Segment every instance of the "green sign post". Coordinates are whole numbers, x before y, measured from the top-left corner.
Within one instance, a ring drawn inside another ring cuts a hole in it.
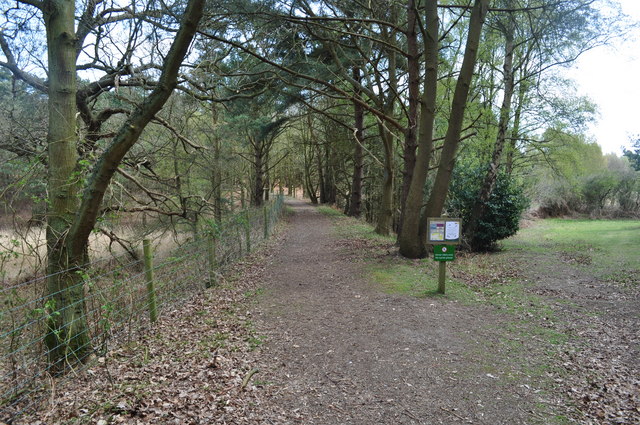
[[[455,260],[455,245],[460,244],[461,232],[461,220],[447,217],[439,217],[437,218],[428,218],[428,243],[434,245],[434,260],[439,262],[438,293],[445,294],[446,270],[446,262]]]

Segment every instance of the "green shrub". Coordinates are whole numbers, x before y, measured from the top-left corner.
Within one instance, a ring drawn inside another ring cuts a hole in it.
[[[497,241],[501,240],[513,235],[518,231],[521,214],[529,206],[529,200],[525,197],[522,187],[512,178],[504,173],[499,174],[493,191],[487,203],[484,216],[480,220],[474,235],[465,233],[471,214],[471,210],[475,201],[478,197],[481,183],[484,176],[484,168],[480,167],[473,169],[456,170],[451,185],[447,205],[447,210],[450,216],[460,217],[462,221],[465,244],[485,250],[495,249]]]
[[[597,212],[605,207],[607,201],[615,192],[620,183],[614,174],[608,171],[604,171],[599,173],[590,175],[584,178],[582,182],[582,194],[586,203],[587,211]]]

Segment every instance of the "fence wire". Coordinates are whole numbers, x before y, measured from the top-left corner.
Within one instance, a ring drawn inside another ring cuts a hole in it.
[[[49,362],[47,349],[44,339],[50,314],[47,304],[53,294],[46,294],[46,282],[53,274],[0,288],[0,422],[11,423],[26,412],[37,408],[48,396],[52,383],[58,383],[74,375],[56,373]],[[158,260],[150,267],[153,272],[155,303],[160,314],[201,290],[215,284],[219,275],[230,265],[259,245],[271,232],[281,215],[283,207],[283,195],[277,195],[262,208],[244,210],[229,217],[221,223],[208,222],[190,241],[173,250],[169,256]],[[79,349],[88,358],[79,358],[74,367],[91,364],[89,357],[103,357],[110,348],[129,340],[132,336],[148,329],[151,298],[149,294],[144,261],[140,260],[111,262],[101,259],[69,272],[81,274],[81,281],[65,290],[83,290],[84,298],[64,307],[71,310],[81,305],[85,315],[73,320],[87,322],[88,346]],[[70,328],[77,324],[73,321],[64,326]]]

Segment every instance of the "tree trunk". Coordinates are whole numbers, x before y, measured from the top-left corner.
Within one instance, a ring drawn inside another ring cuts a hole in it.
[[[76,103],[75,94],[77,90],[76,75],[76,57],[74,23],[75,2],[71,0],[50,0],[45,3],[43,10],[47,36],[49,70],[48,125],[47,143],[48,147],[48,191],[49,197],[46,232],[48,261],[47,302],[48,321],[45,339],[49,360],[56,371],[62,370],[68,363],[72,364],[85,359],[91,348],[85,313],[84,285],[76,267],[85,263],[86,249],[75,255],[69,250],[69,227],[78,208],[79,178],[73,175],[77,172]]]
[[[354,102],[354,119],[355,123],[354,142],[353,167],[352,181],[349,202],[348,215],[354,217],[359,217],[361,213],[364,158],[363,143],[364,145],[364,109],[359,102]],[[360,84],[361,78],[360,68],[354,66],[353,75],[355,80]]]
[[[216,223],[220,224],[222,221],[223,209],[222,186],[222,176],[220,164],[220,141],[216,138],[214,142],[214,158],[212,170],[212,179],[214,203],[214,215]]]
[[[477,230],[479,223],[486,213],[486,205],[494,189],[501,160],[503,150],[505,145],[511,109],[512,97],[514,90],[513,56],[514,50],[513,23],[508,23],[504,33],[505,37],[505,57],[503,66],[504,84],[504,94],[499,116],[498,131],[491,160],[483,180],[481,188],[472,208],[469,221],[465,230],[465,233],[469,238],[468,242],[472,250],[478,250],[484,248],[474,243],[474,236]]]
[[[407,13],[408,25],[406,34],[408,55],[407,59],[408,63],[408,124],[405,134],[405,139],[403,155],[404,168],[403,173],[403,179],[400,202],[400,222],[398,230],[398,235],[400,236],[405,214],[406,201],[408,196],[416,162],[416,157],[418,126],[418,105],[420,102],[420,58],[418,50],[417,27],[417,12],[415,0],[408,0]],[[427,17],[427,22],[431,22]]]
[[[316,163],[318,172],[319,188],[319,203],[323,204],[327,203],[327,198],[324,170],[322,160],[322,156],[321,148],[316,144]]]
[[[312,184],[310,173],[306,171],[305,172],[305,190],[312,204],[318,204],[318,198],[316,189],[313,186],[313,182]],[[289,196],[291,196],[291,189],[289,192]]]
[[[178,70],[191,43],[204,6],[204,0],[191,0],[187,6],[181,26],[166,57],[158,84],[142,105],[128,118],[94,166],[79,204],[78,197],[80,178],[77,166],[76,113],[76,56],[74,26],[75,2],[70,0],[47,0],[42,7],[47,36],[49,76],[49,128],[47,137],[49,161],[48,179],[49,205],[47,224],[48,271],[46,311],[48,312],[47,329],[44,339],[52,369],[59,372],[69,365],[86,360],[91,349],[85,310],[84,287],[81,266],[87,263],[88,238],[96,223],[104,195],[112,178],[124,156],[138,139],[143,129],[164,104],[176,85]]]
[[[393,213],[393,194],[394,180],[393,157],[393,137],[388,130],[381,125],[380,132],[381,130],[385,153],[384,158],[384,172],[381,190],[381,195],[375,232],[381,235],[389,235],[390,231]]]
[[[304,190],[313,204],[318,204],[318,200],[317,191],[313,184],[311,172],[314,158],[313,157],[313,149],[309,149],[308,146],[304,146],[304,152],[303,150],[304,160],[305,166],[303,172],[304,186]],[[291,184],[288,189],[288,194],[290,197],[292,193]]]
[[[180,171],[178,157],[178,145],[174,143],[172,151],[173,168],[175,179],[175,195],[177,195],[180,207],[182,211],[182,217],[188,220],[187,211],[187,197],[185,197],[183,193],[182,174]]]
[[[335,205],[337,201],[337,189],[335,183],[335,155],[333,154],[335,151],[329,144],[325,144],[325,159],[324,163],[325,167],[324,177],[325,191],[325,203],[332,205]]]
[[[454,92],[449,120],[437,173],[420,225],[420,232],[421,252],[426,253],[426,229],[427,217],[433,217],[441,215],[448,192],[451,177],[455,163],[457,149],[460,141],[460,136],[469,92],[473,76],[482,29],[490,0],[476,0],[472,9],[467,40],[462,64]]]
[[[516,147],[519,134],[521,116],[527,90],[527,82],[522,80],[519,84],[518,94],[511,135],[508,145],[506,163],[506,168],[505,172],[511,177],[514,167],[514,159],[517,147]]]
[[[383,145],[384,153],[384,171],[380,204],[378,210],[378,217],[375,232],[382,235],[389,235],[391,228],[393,217],[394,177],[394,162],[393,135],[383,122],[379,122],[379,130]],[[397,56],[396,51],[392,49],[388,49],[386,53],[389,61],[388,68],[388,94],[384,103],[384,112],[386,116],[393,116],[398,91],[397,68]],[[391,46],[395,46],[397,41],[395,31],[393,29],[389,35],[385,33],[384,37]],[[397,4],[391,3],[390,19],[392,23],[397,23]]]
[[[269,161],[270,154],[269,156],[270,149],[267,149],[265,156],[264,167],[264,174],[265,178],[264,181],[263,200],[268,203],[271,189],[271,184],[269,164],[270,160]],[[271,146],[271,144],[268,145]]]
[[[253,187],[252,189],[250,205],[255,207],[259,207],[263,204],[264,194],[264,172],[265,166],[264,162],[265,144],[264,140],[260,138],[256,140],[251,140],[251,145],[253,148],[253,161],[252,161],[254,176]]]
[[[423,92],[421,103],[419,149],[417,158],[406,200],[399,239],[400,252],[403,256],[411,258],[420,258],[426,256],[426,248],[419,238],[420,216],[424,197],[423,192],[433,148],[433,133],[435,118],[438,70],[438,32],[439,24],[436,0],[431,0],[426,3],[426,10],[427,34],[424,41],[425,61],[426,72]]]

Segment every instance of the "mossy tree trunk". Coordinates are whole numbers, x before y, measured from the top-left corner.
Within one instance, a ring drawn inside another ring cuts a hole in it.
[[[422,217],[419,216],[423,199],[422,192],[426,180],[432,147],[432,128],[429,106],[426,102],[429,91],[436,91],[437,85],[430,80],[425,82],[422,108],[420,149],[417,160],[405,207],[405,215],[400,239],[400,254],[409,258],[420,258],[426,256],[426,217],[440,216],[446,199],[459,143],[467,100],[473,76],[482,29],[490,0],[476,0],[472,9],[469,24],[469,28],[462,65],[455,87],[446,134],[434,183]],[[427,31],[432,31],[437,24],[437,2],[428,1],[426,7]],[[433,47],[434,35],[430,34],[425,40],[425,54],[438,51]],[[433,59],[426,59],[428,74],[433,66]]]
[[[490,0],[476,0],[472,9],[463,60],[454,91],[451,109],[439,164],[434,183],[421,220],[419,232],[422,253],[426,253],[426,217],[433,217],[441,215],[448,192],[449,186],[455,163],[457,150],[460,142],[460,137],[469,93],[473,77],[482,30],[488,9]]]
[[[78,164],[76,122],[76,52],[74,23],[75,17],[75,2],[71,0],[49,0],[42,5],[47,37],[49,71],[48,104],[48,132],[47,136],[48,158],[48,190],[49,198],[46,229],[48,272],[47,289],[48,297],[46,305],[49,313],[45,338],[48,356],[55,369],[62,369],[70,357],[82,360],[89,349],[89,335],[85,314],[84,289],[81,276],[76,268],[86,261],[86,249],[71,251],[69,229],[79,205],[80,175]]]
[[[49,73],[48,90],[49,119],[47,139],[48,149],[48,183],[49,203],[47,217],[48,274],[46,307],[48,313],[46,333],[44,339],[52,369],[57,373],[68,366],[86,360],[91,351],[90,338],[86,316],[82,267],[87,261],[88,238],[96,223],[104,196],[112,178],[124,156],[138,139],[144,128],[165,103],[175,87],[179,68],[193,39],[206,0],[189,0],[180,28],[164,61],[162,74],[154,90],[123,124],[112,141],[94,165],[86,182],[81,180],[84,173],[80,170],[77,153],[78,145],[76,124],[77,104],[75,13],[75,2],[71,0],[48,0],[36,5],[42,12],[46,29]]]
[[[471,17],[469,21],[469,31],[460,70],[453,95],[453,100],[451,104],[451,112],[438,167],[435,180],[420,224],[420,231],[421,253],[426,253],[427,223],[427,217],[436,217],[442,214],[442,210],[449,191],[449,185],[456,161],[456,155],[460,141],[460,135],[470,89],[477,58],[482,30],[489,6],[490,0],[476,0],[471,11]]]
[[[439,22],[437,10],[437,1],[431,0],[426,2],[425,11],[425,18],[427,25],[427,32],[424,42],[425,68],[426,68],[424,85],[421,103],[419,146],[415,164],[403,211],[403,220],[400,231],[399,240],[400,254],[410,258],[418,258],[425,255],[425,249],[421,243],[418,233],[420,222],[421,209],[424,197],[423,190],[426,180],[433,147],[433,133],[435,117],[438,71],[438,40]]]
[[[394,177],[393,144],[393,136],[390,131],[381,125],[380,129],[383,146],[385,152],[382,184],[379,205],[377,211],[377,218],[375,232],[381,235],[389,235],[391,227],[393,213]]]
[[[418,107],[420,103],[420,66],[421,58],[418,47],[418,12],[415,0],[409,0],[407,4],[407,28],[406,32],[407,46],[408,107],[407,114],[408,123],[405,132],[405,137],[403,153],[403,177],[400,198],[400,224],[397,230],[400,237],[405,214],[406,201],[409,194],[410,187],[416,165],[416,152],[418,140]],[[435,22],[431,22],[427,16],[428,27],[427,38],[431,35],[429,30],[435,30],[437,35],[438,27],[437,14]],[[425,60],[430,56],[425,49]],[[425,39],[425,48],[429,42]],[[430,65],[426,65],[428,74]],[[435,97],[435,91],[429,94]],[[436,50],[437,48],[437,36],[436,38]]]

